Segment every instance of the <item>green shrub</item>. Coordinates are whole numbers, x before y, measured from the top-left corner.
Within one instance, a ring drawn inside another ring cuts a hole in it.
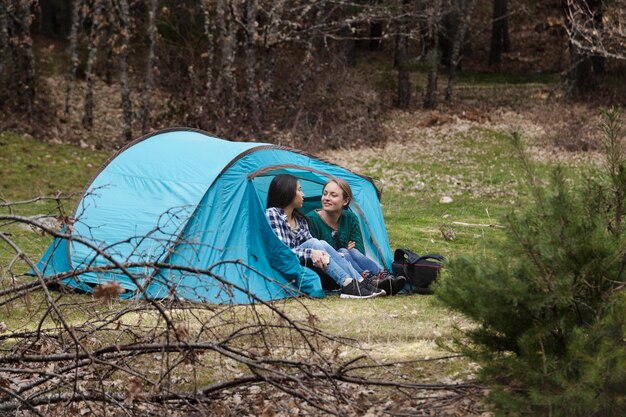
[[[547,186],[536,178],[517,135],[512,135],[528,175],[531,202],[506,216],[506,240],[497,242],[499,255],[496,260],[481,257],[452,259],[449,266],[450,274],[438,287],[437,294],[446,304],[475,320],[476,326],[463,332],[456,342],[457,348],[482,365],[480,377],[491,389],[489,399],[495,411],[502,415],[555,416],[626,416],[626,301],[624,291],[626,264],[626,241],[622,216],[625,212],[626,166],[620,140],[619,110],[605,112],[604,140],[607,164],[584,183],[576,185],[566,179],[560,167],[555,169]]]

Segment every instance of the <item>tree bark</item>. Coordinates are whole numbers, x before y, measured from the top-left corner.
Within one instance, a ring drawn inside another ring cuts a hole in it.
[[[84,104],[84,114],[82,120],[82,126],[87,129],[90,129],[93,125],[93,94],[94,72],[94,68],[97,59],[98,45],[98,34],[104,0],[94,0],[91,11],[92,17],[92,23],[90,29],[88,47],[88,54],[85,73],[86,81],[86,92]]]
[[[381,50],[383,31],[383,23],[379,21],[374,21],[369,23],[370,35],[369,49],[373,51]]]
[[[441,28],[439,32],[439,48],[441,63],[448,71],[451,65],[453,44],[460,27],[462,10],[464,7],[465,0],[449,0],[448,7],[442,10],[442,21]]]
[[[5,52],[7,48],[8,44],[8,39],[7,18],[8,20],[7,11],[3,1],[0,5],[0,84],[4,75],[5,67]]]
[[[81,10],[83,2],[82,0],[72,0],[72,19],[69,40],[70,42],[68,50],[70,58],[70,70],[67,77],[67,87],[64,114],[67,116],[71,115],[72,110],[72,100],[79,60],[77,49],[78,37],[78,31],[82,20],[81,17]]]
[[[300,123],[300,119],[302,112],[302,106],[300,106],[300,102],[305,86],[313,74],[315,65],[315,59],[314,55],[315,49],[315,44],[317,32],[308,34],[307,41],[307,45],[299,68],[301,69],[301,77],[296,87],[293,101],[296,112],[292,126],[292,131],[296,131]],[[310,10],[312,15],[311,20],[304,25],[308,29],[316,26],[319,19],[320,9],[314,5]]]
[[[201,0],[200,4],[203,15],[203,26],[204,32],[207,42],[205,74],[206,79],[205,83],[204,100],[202,110],[204,122],[207,126],[211,126],[209,130],[213,130],[214,123],[213,119],[215,113],[214,108],[215,102],[214,97],[216,92],[213,88],[214,43],[213,31],[214,29],[211,22],[210,6],[211,2],[210,0]]]
[[[54,28],[55,24],[54,19],[54,6],[50,0],[39,0],[40,15],[39,20],[39,26],[40,34],[45,37],[51,38],[54,36],[55,32]]]
[[[591,92],[597,84],[596,78],[593,72],[593,64],[591,58],[590,58],[575,47],[573,49],[572,56],[574,64],[575,90],[575,94],[585,94]]]
[[[40,0],[38,1],[39,11],[39,34],[45,37],[62,39],[68,36],[71,29],[71,1]]]
[[[8,43],[12,65],[11,66],[11,79],[12,89],[17,97],[22,96],[22,88],[21,73],[22,73],[19,49],[19,39],[15,25],[15,22],[19,20],[16,15],[15,4],[6,2],[7,21],[6,19],[7,27],[7,35]]]
[[[315,53],[315,43],[316,34],[310,33],[308,37],[305,51],[300,65],[301,71],[301,77],[295,89],[295,103],[299,102],[306,84],[312,75],[315,64],[314,51]],[[319,7],[313,6],[311,21],[306,25],[308,28],[315,27],[317,23],[320,11]]]
[[[158,0],[150,0],[148,14],[148,25],[149,47],[145,73],[145,83],[142,97],[141,120],[141,127],[143,135],[147,133],[150,122],[150,103],[152,96],[154,80],[155,54],[157,36],[156,21],[156,13]]]
[[[31,4],[30,0],[17,0],[16,6],[19,6],[19,20],[21,39],[21,46],[26,68],[25,74],[26,104],[28,113],[32,114],[36,91],[36,80],[35,59],[32,46],[33,46],[33,41],[30,35],[30,24],[33,18],[34,18],[31,12]]]
[[[508,32],[507,0],[493,0],[493,13],[491,39],[490,45],[489,66],[501,63],[501,56],[502,52],[509,52],[511,48]]]
[[[128,60],[130,49],[130,14],[128,0],[119,0],[121,46],[120,49],[120,89],[122,102],[123,118],[123,138],[127,141],[133,140],[132,131],[132,106],[130,96],[130,92],[128,71],[129,69]]]
[[[341,48],[341,54],[343,58],[344,62],[347,67],[354,67],[356,64],[356,43],[354,38],[354,34],[351,25],[343,25],[340,29],[339,34],[341,41],[340,40]]]
[[[276,60],[276,46],[278,42],[277,38],[278,34],[276,28],[283,12],[284,0],[278,0],[273,3],[268,17],[268,21],[265,30],[264,39],[266,54],[265,74],[261,99],[261,111],[262,123],[265,124],[266,116],[273,91],[273,83]]]
[[[106,48],[105,81],[108,86],[112,86],[114,79],[114,59],[115,55],[114,46],[116,39],[114,32],[114,23],[112,13],[113,4],[112,3],[113,0],[106,0],[105,12],[103,16],[109,15],[105,24],[106,28],[103,35],[107,37],[103,43]],[[116,8],[120,8],[118,4]],[[108,9],[109,13],[105,13]]]
[[[224,2],[228,0],[216,0],[216,16],[215,20],[216,24],[217,44],[220,50],[219,52],[223,55],[224,43],[224,39],[226,36],[225,7]],[[219,65],[215,85],[215,95],[218,99],[222,93],[224,81],[224,74],[222,74],[223,56],[220,56],[221,61]]]
[[[568,86],[567,91],[567,95],[572,96],[577,96],[586,94],[592,91],[597,84],[597,81],[593,58],[588,51],[586,51],[579,46],[583,43],[584,36],[580,31],[585,29],[584,26],[590,20],[594,20],[595,13],[601,12],[602,2],[598,1],[587,1],[588,11],[589,15],[584,18],[589,20],[581,22],[573,22],[569,17],[573,12],[568,1],[563,1],[562,7],[569,36],[568,43],[570,58],[570,66],[567,75]]]
[[[259,109],[260,111],[259,96],[256,75],[256,61],[255,44],[257,16],[257,0],[247,0],[246,9],[246,30],[247,34],[246,53],[246,80],[248,108],[250,117],[250,122],[254,130],[258,130],[260,123]]]
[[[419,58],[420,60],[425,58],[427,53],[429,28],[429,22],[427,8],[427,0],[419,0],[417,6],[418,7],[417,14],[417,23],[418,27],[417,30],[420,42],[420,48]]]
[[[502,23],[502,40],[503,52],[510,53],[512,49],[511,44],[509,31],[509,27],[508,22],[509,24],[508,13],[508,0],[501,0],[503,4]]]
[[[456,81],[456,77],[457,69],[461,60],[461,47],[464,41],[471,18],[477,2],[477,0],[469,0],[469,5],[464,1],[460,11],[460,18],[461,20],[460,25],[456,31],[453,43],[450,62],[448,82],[445,97],[446,102],[451,102],[453,98],[453,92]]]
[[[602,31],[605,29],[603,21],[604,15],[604,5],[602,0],[589,0],[589,6],[592,12],[592,18],[594,27],[599,29]],[[596,76],[600,75],[604,75],[606,72],[606,60],[604,56],[595,54],[591,57],[593,70]]]
[[[408,26],[408,8],[411,0],[402,0],[401,8],[403,16],[399,22],[396,34],[396,59],[395,59],[398,72],[398,99],[397,104],[398,108],[405,109],[409,108],[410,104],[411,88],[408,68],[407,67],[408,62],[407,55],[407,41],[409,33]]]
[[[437,95],[438,63],[439,65],[438,48],[438,35],[441,18],[442,0],[434,0],[430,9],[429,28],[427,39],[426,60],[429,70],[428,70],[426,94],[424,100],[424,108],[433,109],[438,105]]]
[[[235,40],[236,31],[231,10],[233,0],[217,0],[217,19],[219,31],[221,48],[221,70],[218,77],[217,86],[220,100],[226,104],[226,111],[228,116],[234,115],[235,99],[235,68],[234,64],[235,60]]]

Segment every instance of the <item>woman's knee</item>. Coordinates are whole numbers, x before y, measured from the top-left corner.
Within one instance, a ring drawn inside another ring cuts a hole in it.
[[[354,248],[353,248],[348,252],[352,255],[357,256],[365,256],[365,255],[361,253],[358,249]]]
[[[304,245],[309,248],[319,250],[325,250],[324,246],[322,242],[316,238],[311,238],[306,241]]]
[[[352,262],[353,258],[351,255],[350,251],[344,248],[340,248],[338,251],[341,256],[349,262]]]
[[[318,240],[318,242],[322,245],[323,249],[324,250],[329,253],[336,253],[337,251],[327,242],[322,240]]]

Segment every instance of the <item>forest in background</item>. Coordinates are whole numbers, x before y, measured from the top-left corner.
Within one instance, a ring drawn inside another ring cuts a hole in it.
[[[456,104],[455,86],[461,76],[500,75],[527,79],[554,79],[554,88],[547,92],[554,99],[596,100],[604,104],[622,104],[626,49],[625,0],[434,0],[430,1],[258,0],[147,1],[113,0],[1,0],[0,11],[0,130],[11,130],[47,140],[94,144],[99,148],[116,148],[143,134],[169,126],[197,127],[216,135],[237,140],[261,140],[310,149],[382,144],[388,136],[381,123],[388,109],[450,108]]]

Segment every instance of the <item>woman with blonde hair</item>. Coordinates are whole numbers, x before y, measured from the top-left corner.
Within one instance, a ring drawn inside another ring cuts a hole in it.
[[[336,250],[373,286],[383,290],[390,295],[398,293],[404,286],[407,278],[400,276],[396,277],[373,260],[364,255],[365,251],[359,221],[356,215],[347,208],[353,198],[352,190],[347,182],[340,178],[331,178],[324,186],[321,199],[321,209],[314,210],[306,214],[310,222],[310,230],[312,235],[322,241],[326,241]]]

